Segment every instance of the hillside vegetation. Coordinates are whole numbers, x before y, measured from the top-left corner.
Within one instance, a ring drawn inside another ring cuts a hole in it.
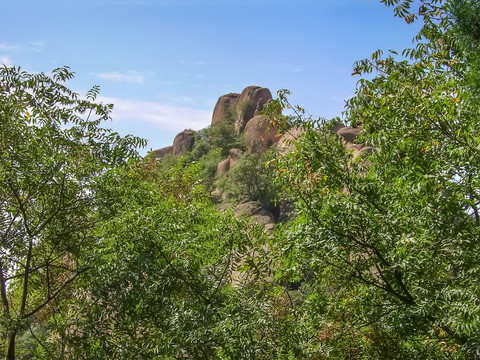
[[[95,86],[84,99],[65,86],[74,74],[66,67],[54,70],[52,75],[30,74],[15,67],[0,68],[0,293],[2,306],[0,320],[0,356],[10,359],[480,359],[480,45],[479,0],[421,0],[382,0],[400,19],[423,24],[412,48],[401,53],[376,51],[371,58],[355,62],[353,76],[360,76],[356,93],[347,103],[341,119],[313,119],[300,106],[289,103],[287,90],[280,90],[273,100],[266,88],[250,87],[240,94],[225,94],[208,129],[182,132],[174,145],[141,158],[135,150],[146,142],[133,136],[123,137],[100,126],[109,119],[112,106],[95,102],[99,90]]]

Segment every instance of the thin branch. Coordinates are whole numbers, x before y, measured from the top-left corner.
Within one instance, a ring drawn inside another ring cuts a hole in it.
[[[43,308],[51,301],[54,299],[70,284],[80,275],[85,272],[93,268],[94,267],[88,267],[77,271],[77,273],[69,279],[55,292],[33,310],[21,316],[25,319],[33,315],[39,311]]]

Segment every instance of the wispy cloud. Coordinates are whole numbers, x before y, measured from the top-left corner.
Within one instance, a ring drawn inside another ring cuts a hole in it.
[[[47,43],[43,41],[36,41],[28,44],[28,49],[32,51],[41,52],[47,45]]]
[[[0,51],[15,51],[20,49],[20,47],[21,46],[12,44],[6,43],[0,43]]]
[[[32,42],[20,44],[5,43],[7,42],[0,43],[0,51],[8,52],[21,51],[31,51],[40,52],[46,47],[46,43],[42,41],[34,41],[36,42]]]
[[[13,64],[13,60],[7,56],[1,55],[0,56],[0,63],[1,65],[12,66]]]
[[[106,80],[117,82],[121,82],[133,84],[141,84],[145,83],[145,75],[138,71],[133,70],[129,70],[129,71],[122,73],[115,71],[103,73],[95,74],[100,78]]]
[[[166,104],[154,102],[130,100],[106,97],[98,97],[101,102],[114,104],[114,109],[112,115],[113,121],[130,122],[133,129],[135,122],[140,122],[154,124],[159,130],[163,129],[167,130],[180,131],[189,128],[197,130],[210,125],[212,113],[208,111],[200,110],[186,107],[174,106]]]
[[[202,60],[186,60],[182,59],[178,61],[182,64],[197,65],[202,65],[206,64],[206,62]]]

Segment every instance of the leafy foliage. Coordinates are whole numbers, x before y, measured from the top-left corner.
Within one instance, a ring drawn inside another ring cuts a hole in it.
[[[377,50],[370,58],[356,62],[353,76],[367,74],[359,80],[356,95],[346,103],[344,121],[362,130],[356,144],[365,148],[356,156],[334,132],[337,120],[311,119],[301,107],[289,104],[287,89],[265,107],[273,126],[285,132],[293,126],[304,131],[286,155],[244,154],[235,166],[216,183],[216,166],[232,147],[243,149],[231,114],[222,122],[197,133],[194,148],[179,159],[170,156],[156,162],[134,162],[139,138],[122,138],[98,125],[109,117],[110,106],[93,103],[99,88],[93,88],[84,101],[62,84],[72,76],[66,67],[55,71],[52,77],[26,74],[15,68],[3,68],[0,82],[1,156],[1,239],[0,274],[3,316],[0,323],[11,360],[17,339],[18,358],[125,359],[345,359],[468,359],[480,357],[480,247],[480,214],[478,68],[478,1],[454,0],[382,0],[385,5],[394,7],[394,14],[409,23],[423,21],[414,48],[402,52]],[[296,200],[295,215],[272,233],[217,208],[209,196],[217,185],[237,201],[256,200],[268,205],[287,195]]]
[[[274,205],[277,194],[277,189],[275,183],[275,173],[273,167],[269,166],[268,159],[274,154],[260,153],[248,153],[243,155],[231,170],[220,179],[218,185],[228,198],[237,202],[258,201],[268,206]]]
[[[227,156],[231,148],[235,148],[244,149],[244,145],[242,137],[236,133],[234,121],[235,121],[234,113],[231,111],[226,111],[224,118],[219,122],[211,126],[209,134],[209,142],[213,148],[217,148],[221,150],[221,153],[223,157]]]
[[[96,240],[92,232],[97,223],[103,220],[97,213],[97,190],[106,173],[115,168],[124,167],[138,156],[134,147],[144,144],[143,140],[133,137],[122,138],[117,134],[99,127],[100,122],[108,120],[112,106],[94,103],[99,88],[93,88],[87,95],[87,100],[82,99],[62,84],[74,76],[67,67],[53,70],[52,78],[42,74],[29,74],[17,68],[3,67],[0,71],[0,179],[1,204],[0,283],[2,303],[2,323],[4,335],[9,340],[7,359],[15,358],[15,337],[27,331],[33,332],[35,321],[45,318],[62,307],[72,283],[91,266],[84,261],[83,254],[91,249]]]
[[[294,256],[283,261],[292,268],[284,270],[284,276],[309,276],[316,289],[309,297],[319,297],[330,304],[327,312],[320,307],[316,311],[319,321],[331,329],[333,323],[337,333],[346,331],[359,335],[374,329],[381,342],[389,343],[387,333],[395,333],[402,352],[419,357],[427,351],[429,357],[463,357],[478,356],[479,295],[478,276],[479,186],[478,177],[479,143],[478,104],[463,76],[472,65],[457,41],[449,15],[449,2],[423,1],[418,14],[425,20],[415,49],[404,51],[411,61],[398,61],[391,55],[383,59],[380,50],[370,58],[356,63],[356,73],[379,73],[371,80],[361,79],[355,96],[347,104],[346,115],[349,122],[363,128],[361,140],[374,151],[354,161],[339,139],[320,122],[311,121],[301,124],[306,130],[295,152],[279,163],[279,170],[287,185],[300,200],[297,224],[278,245],[288,253],[282,252],[279,257]],[[394,13],[410,22],[417,18],[410,10],[411,1],[390,1],[388,5],[398,4]],[[362,352],[369,357],[374,355],[366,348]]]
[[[122,180],[124,191],[117,210],[117,216],[104,227],[99,235],[103,240],[96,249],[99,259],[81,287],[77,301],[82,318],[72,329],[71,345],[88,358],[126,358],[130,359],[191,357],[200,359],[221,358],[251,358],[252,354],[261,353],[262,332],[255,316],[266,316],[265,310],[250,313],[239,305],[251,306],[262,293],[233,275],[243,262],[254,261],[248,254],[248,247],[254,248],[265,240],[263,231],[233,218],[229,213],[220,213],[206,198],[198,197],[185,200],[179,189],[175,190],[176,197],[170,194],[169,179],[154,176],[145,180],[143,170],[128,172]],[[244,322],[245,330],[239,330],[239,322]],[[250,287],[251,296],[242,286]],[[237,288],[232,287],[232,281],[237,282]],[[241,334],[235,344],[238,330]],[[260,276],[260,270],[254,273]]]

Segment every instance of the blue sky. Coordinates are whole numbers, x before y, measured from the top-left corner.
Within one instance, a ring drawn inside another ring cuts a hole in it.
[[[0,23],[0,63],[21,67],[32,72],[49,72],[56,67],[67,65],[76,73],[76,78],[67,85],[74,90],[84,94],[93,84],[101,87],[101,100],[115,105],[112,122],[104,125],[124,134],[130,133],[148,139],[147,150],[171,145],[175,135],[186,128],[200,129],[209,125],[214,106],[219,96],[232,92],[240,92],[248,85],[268,87],[275,96],[277,90],[286,88],[292,92],[291,102],[301,105],[312,115],[329,118],[341,115],[345,100],[353,95],[359,76],[351,77],[354,62],[371,55],[377,48],[401,50],[412,45],[411,41],[418,28],[394,17],[392,11],[376,0],[70,0],[1,0],[3,17]]]

